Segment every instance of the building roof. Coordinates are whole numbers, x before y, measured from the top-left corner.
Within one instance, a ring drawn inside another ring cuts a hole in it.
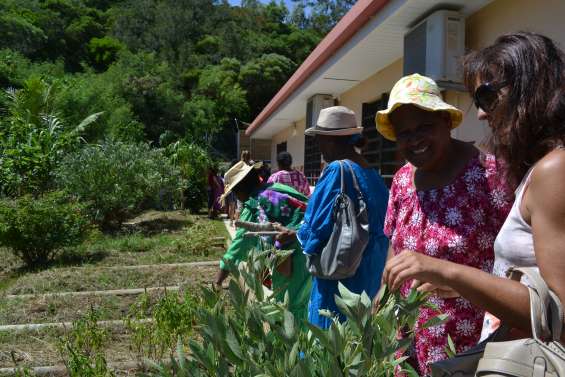
[[[255,138],[269,138],[304,117],[308,98],[315,94],[330,94],[336,97],[402,57],[403,51],[403,36],[408,29],[421,19],[440,7],[445,8],[446,2],[441,0],[359,0],[319,44],[255,119],[245,133]],[[451,0],[448,4],[449,9],[457,10],[466,15],[473,13],[493,0]]]

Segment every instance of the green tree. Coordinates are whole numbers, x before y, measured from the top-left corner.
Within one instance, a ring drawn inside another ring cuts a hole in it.
[[[25,81],[22,89],[8,91],[8,117],[0,121],[0,181],[2,185],[1,190],[4,195],[17,196],[29,193],[36,194],[49,190],[53,185],[53,171],[64,155],[77,146],[80,142],[80,136],[88,126],[97,120],[101,113],[92,114],[81,121],[76,127],[66,127],[58,117],[54,104],[55,87],[38,78],[32,78]]]
[[[288,58],[284,56],[276,54],[265,54],[258,58],[250,61],[241,68],[240,75],[240,79],[243,86],[247,92],[247,97],[250,108],[258,111],[251,116],[256,116],[258,113],[278,91],[282,83],[286,82],[295,69],[295,63]]]

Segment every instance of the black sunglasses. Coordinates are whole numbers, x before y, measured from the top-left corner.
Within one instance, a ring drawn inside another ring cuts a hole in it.
[[[508,85],[506,82],[496,83],[487,82],[482,84],[478,86],[474,93],[473,97],[474,103],[477,108],[480,108],[487,113],[492,112],[496,106],[498,99],[498,94],[499,90]]]

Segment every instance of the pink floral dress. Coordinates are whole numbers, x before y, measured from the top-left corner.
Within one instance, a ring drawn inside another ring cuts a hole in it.
[[[404,165],[396,174],[392,184],[384,229],[391,242],[395,255],[405,249],[481,269],[488,272],[492,271],[494,257],[493,248],[494,240],[511,207],[512,197],[503,180],[493,156],[481,154],[470,160],[458,177],[450,184],[442,188],[423,191],[416,190],[413,183],[413,167],[409,164]],[[484,315],[484,311],[471,305],[469,301],[461,297],[444,299],[431,295],[429,300],[437,306],[441,312],[449,315],[449,320],[444,324],[426,329],[420,328],[426,321],[438,313],[428,308],[421,308],[415,330],[415,355],[421,376],[430,374],[430,364],[446,358],[447,336],[451,337],[459,353],[477,344],[480,336]],[[410,288],[411,280],[403,285],[401,292],[406,295]]]

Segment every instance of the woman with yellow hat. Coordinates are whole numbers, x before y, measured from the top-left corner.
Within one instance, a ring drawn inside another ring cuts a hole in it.
[[[250,165],[241,160],[225,173],[225,189],[221,199],[222,203],[228,195],[233,192],[242,203],[242,207],[239,217],[241,221],[253,223],[276,223],[290,229],[297,229],[302,222],[308,198],[289,186],[277,183],[265,184],[260,180],[258,171],[262,163]],[[276,298],[283,302],[286,292],[289,296],[289,309],[298,321],[306,320],[310,282],[310,276],[306,268],[306,259],[299,244],[295,240],[284,245],[285,249],[294,250],[290,260],[290,267],[283,273],[276,270],[272,272],[272,287],[277,294]],[[221,285],[228,275],[230,267],[235,267],[242,261],[246,260],[249,253],[256,249],[260,250],[261,244],[258,237],[246,237],[247,229],[239,228],[227,251],[222,258],[216,280],[216,285]]]
[[[510,209],[511,197],[493,156],[482,152],[473,145],[451,137],[451,131],[462,122],[462,112],[443,101],[437,84],[429,78],[415,74],[401,78],[392,89],[387,110],[379,111],[376,117],[377,130],[386,138],[397,142],[398,149],[407,162],[395,175],[392,184],[384,231],[390,239],[389,256],[405,253],[418,253],[481,269],[490,273],[493,263],[493,241]],[[484,312],[452,290],[444,287],[425,284],[418,289],[433,291],[429,299],[440,312],[450,315],[448,321],[440,325],[425,329],[420,326],[437,313],[433,308],[423,307],[420,311],[415,333],[415,342],[411,355],[421,375],[429,375],[431,363],[447,358],[446,351],[449,334],[458,352],[464,351],[477,343],[480,336]],[[407,294],[411,288],[420,284],[416,281],[408,280],[400,287],[401,293]]]

